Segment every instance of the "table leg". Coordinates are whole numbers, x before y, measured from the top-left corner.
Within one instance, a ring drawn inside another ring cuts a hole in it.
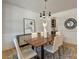
[[[41,49],[41,59],[44,59],[44,46],[42,44]]]
[[[33,51],[34,50],[34,46],[32,46]]]

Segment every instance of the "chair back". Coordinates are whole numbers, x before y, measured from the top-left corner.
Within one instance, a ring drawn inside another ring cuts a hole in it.
[[[34,32],[36,33],[32,33],[31,37],[32,35],[32,38],[38,37],[38,33]]]
[[[58,45],[58,41],[56,37],[54,37],[53,45],[53,49],[55,49],[59,47]]]
[[[56,32],[56,36],[62,35],[62,33],[60,32]]]
[[[63,45],[64,36],[56,36],[55,35],[54,40],[56,44],[56,46],[61,47],[59,46]]]
[[[16,38],[12,39],[14,40],[14,44],[16,48],[18,59],[24,59],[22,53],[18,44],[18,42]]]
[[[44,36],[44,32],[39,33],[42,35],[40,36]]]

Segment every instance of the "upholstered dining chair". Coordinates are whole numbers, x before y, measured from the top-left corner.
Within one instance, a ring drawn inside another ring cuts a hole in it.
[[[32,38],[38,37],[38,33],[36,32],[32,33],[31,34]]]
[[[64,35],[60,32],[56,32],[56,39],[58,39],[59,43],[58,41],[59,49],[59,51],[62,46],[63,50],[63,55],[64,53]]]
[[[59,43],[58,41],[58,45],[59,47],[62,46],[64,41],[62,40],[64,40],[64,36],[63,36],[59,35],[61,36],[56,36],[55,39],[58,39]]]
[[[44,36],[44,32],[40,32],[41,36]]]
[[[25,50],[21,51],[20,46],[19,48],[18,42],[16,38],[12,39],[14,40],[14,44],[16,48],[18,59],[30,59],[37,55],[37,53],[30,48],[26,48]]]
[[[53,45],[50,45],[50,44],[44,47],[44,51],[45,50],[53,54],[53,59],[56,59],[54,57],[55,51],[56,53],[59,49],[58,41],[59,43],[58,39],[55,38],[53,42]]]
[[[48,36],[48,32],[40,32],[41,36],[45,38],[49,37]]]

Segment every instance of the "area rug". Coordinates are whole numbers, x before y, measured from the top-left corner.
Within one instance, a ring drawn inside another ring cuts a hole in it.
[[[64,54],[63,53],[60,49],[60,59],[71,59],[72,53],[72,49],[70,48],[66,48],[66,50]],[[44,53],[44,59],[53,59],[53,55],[53,54],[46,51]],[[18,59],[17,56],[17,54],[13,54],[9,56],[8,55],[8,59]],[[41,48],[39,48],[41,47],[37,48],[38,57],[41,59]],[[59,59],[59,56],[57,51],[55,54],[55,58],[54,59]],[[34,58],[33,58],[31,59],[36,59]]]
[[[71,59],[72,53],[73,52],[71,48],[65,48],[65,50],[64,55],[62,49],[60,51],[60,59]],[[53,59],[53,54],[48,52],[44,50],[44,59]],[[38,53],[37,51],[39,58],[40,56],[40,59],[41,59],[41,52],[41,48],[39,48],[37,49]],[[54,59],[59,59],[59,55],[57,51],[54,55]],[[34,58],[33,57],[33,59],[34,59]]]

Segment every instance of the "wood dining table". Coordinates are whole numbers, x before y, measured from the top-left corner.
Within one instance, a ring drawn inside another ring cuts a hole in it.
[[[35,37],[36,38],[31,38],[26,41],[28,44],[32,45],[32,47],[37,47],[35,48],[40,47],[41,47],[41,59],[44,59],[44,44],[45,46],[48,42],[50,44],[52,41],[53,43],[54,37],[53,35],[50,35],[46,38],[45,38],[41,36]]]

